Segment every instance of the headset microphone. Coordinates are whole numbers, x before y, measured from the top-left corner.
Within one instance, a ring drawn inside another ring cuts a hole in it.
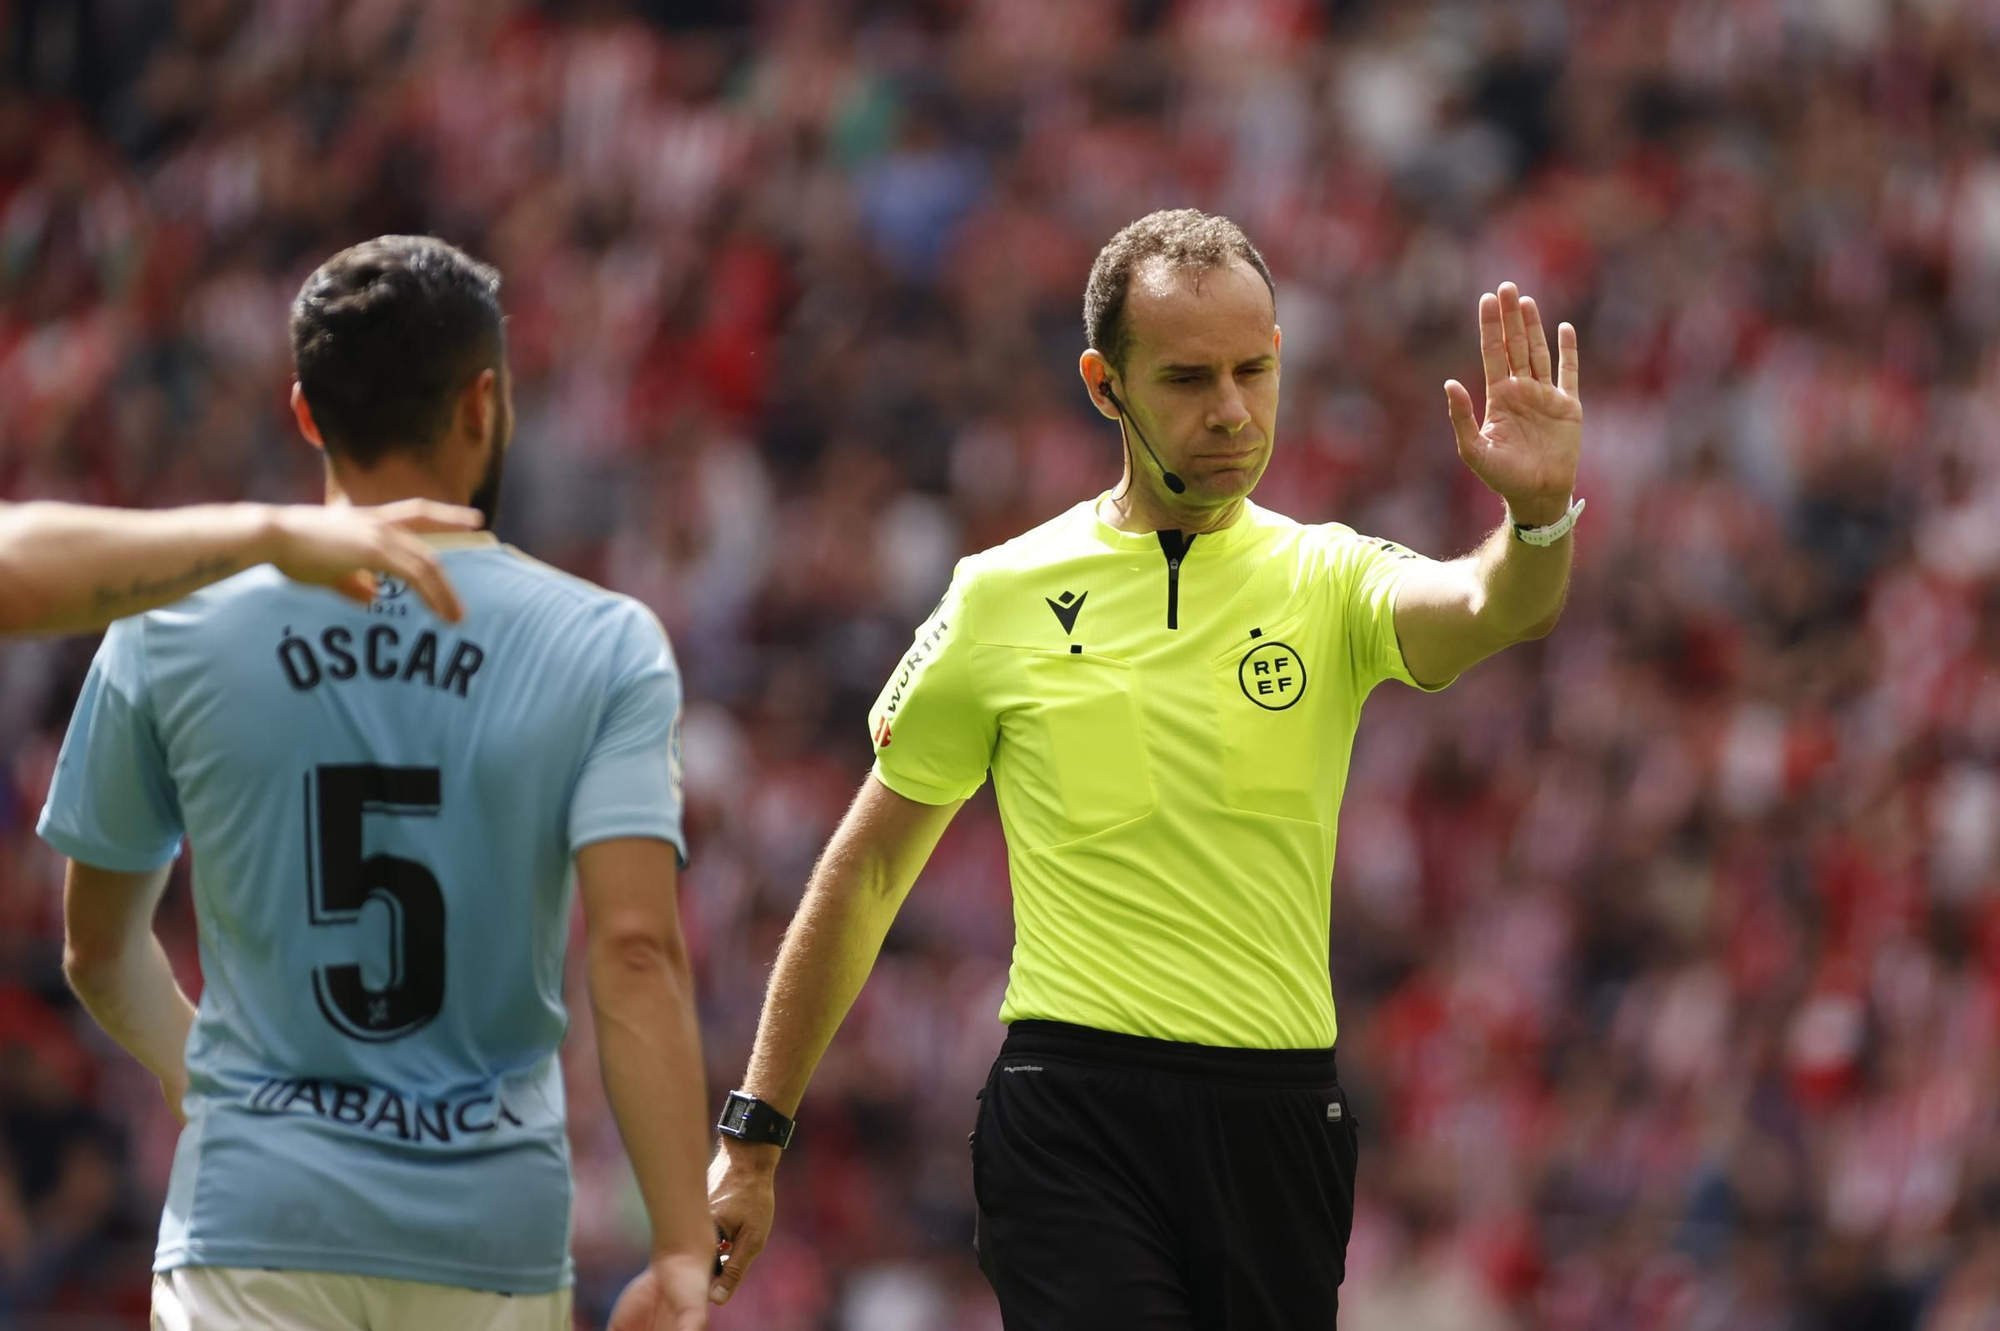
[[[1184,493],[1186,488],[1184,481],[1175,473],[1165,468],[1145,437],[1136,420],[1131,419],[1132,429],[1160,472],[1168,490],[1177,495]],[[1111,388],[1108,379],[1101,386],[1105,397],[1109,400],[1119,417],[1122,431],[1130,415]]]

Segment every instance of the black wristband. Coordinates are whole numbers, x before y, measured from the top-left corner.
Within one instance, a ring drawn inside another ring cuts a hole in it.
[[[717,1128],[718,1132],[747,1143],[774,1145],[782,1149],[789,1145],[796,1128],[795,1120],[787,1117],[765,1102],[740,1090],[732,1090],[728,1095]]]

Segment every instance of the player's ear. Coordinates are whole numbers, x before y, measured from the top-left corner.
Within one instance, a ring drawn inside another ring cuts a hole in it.
[[[458,424],[465,437],[474,442],[482,449],[491,441],[500,417],[500,398],[501,388],[496,369],[486,368],[461,392],[456,411]]]
[[[480,426],[482,439],[497,446],[499,425],[504,413],[502,401],[504,386],[496,369],[489,368],[482,371],[476,383],[478,389],[481,412]]]
[[[313,447],[324,451],[325,443],[311,411],[300,384],[295,381],[291,389],[290,403],[294,418],[302,434]]]
[[[1105,391],[1105,387],[1110,381],[1111,368],[1107,359],[1096,349],[1088,349],[1081,354],[1079,361],[1079,372],[1085,384],[1088,395],[1100,414],[1110,419],[1118,419],[1119,412]]]

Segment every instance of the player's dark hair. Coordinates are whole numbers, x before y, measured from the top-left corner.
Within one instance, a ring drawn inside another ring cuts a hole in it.
[[[1132,340],[1123,315],[1132,274],[1144,264],[1157,258],[1173,268],[1200,272],[1224,267],[1239,259],[1247,263],[1261,276],[1275,303],[1275,285],[1264,258],[1239,226],[1223,216],[1207,215],[1193,208],[1152,212],[1122,228],[1101,249],[1092,266],[1084,297],[1084,324],[1089,344],[1121,371]]]
[[[306,280],[291,308],[290,331],[298,382],[330,453],[367,468],[397,449],[425,451],[446,433],[457,394],[485,368],[500,369],[505,357],[504,321],[498,298],[500,272],[434,237],[390,235],[369,240],[333,255]]]

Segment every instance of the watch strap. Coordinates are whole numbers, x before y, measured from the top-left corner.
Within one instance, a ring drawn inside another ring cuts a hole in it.
[[[1540,527],[1531,527],[1514,520],[1512,509],[1508,508],[1508,520],[1511,526],[1514,538],[1532,546],[1546,547],[1554,544],[1570,534],[1585,506],[1585,499],[1575,498],[1561,517],[1554,522]]]
[[[788,1146],[796,1129],[795,1120],[784,1115],[767,1103],[740,1090],[732,1090],[728,1094],[720,1117],[716,1125],[718,1132],[748,1143],[774,1145],[782,1149]]]

